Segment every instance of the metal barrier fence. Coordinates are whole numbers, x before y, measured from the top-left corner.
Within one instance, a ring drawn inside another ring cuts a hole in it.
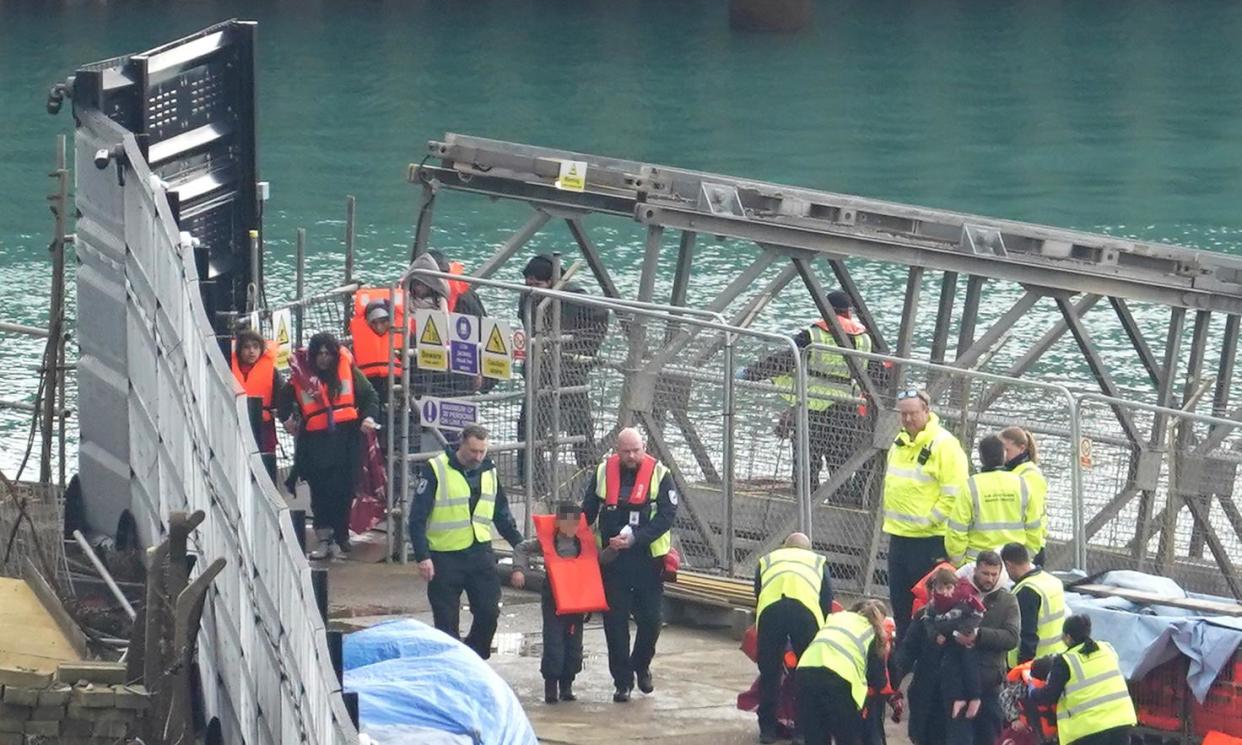
[[[1242,492],[1239,470],[1242,459],[1242,434],[1237,421],[1084,393],[1076,401],[1082,426],[1082,442],[1077,463],[1082,472],[1085,511],[1084,539],[1090,546],[1083,568],[1092,573],[1113,569],[1138,569],[1174,578],[1188,590],[1242,599],[1242,585],[1235,562],[1242,558],[1242,516],[1234,496]]]
[[[296,742],[331,744],[357,741],[329,657],[322,620],[312,591],[310,570],[294,534],[285,504],[267,475],[250,432],[246,406],[205,312],[189,236],[179,234],[163,187],[151,173],[134,138],[95,112],[87,112],[78,138],[79,231],[88,263],[104,265],[124,278],[125,290],[120,297],[91,294],[84,300],[97,310],[116,314],[122,329],[95,328],[84,311],[84,337],[121,342],[116,363],[122,378],[107,390],[120,396],[120,417],[83,416],[83,449],[94,472],[114,458],[130,471],[128,504],[144,543],[156,543],[171,512],[205,510],[206,520],[193,535],[194,549],[205,558],[226,557],[228,564],[214,582],[204,616],[198,654],[204,703],[209,717],[219,717],[225,741],[257,743]],[[97,140],[122,143],[127,160],[123,180],[92,166]],[[86,362],[91,374],[92,410],[106,405],[93,350]],[[114,257],[117,246],[124,246],[120,264]],[[98,454],[115,447],[116,455]]]
[[[735,487],[752,491],[764,511],[806,524],[809,489],[794,493],[786,480],[734,478],[739,447],[749,448],[749,440],[734,441],[740,433],[770,426],[778,407],[768,402],[744,409],[733,401],[735,360],[743,356],[769,355],[782,350],[793,360],[794,400],[802,400],[800,362],[790,339],[702,318],[715,313],[519,285],[412,269],[391,286],[398,293],[412,279],[451,278],[487,292],[525,317],[522,326],[530,333],[522,377],[510,380],[493,399],[507,409],[480,415],[485,424],[514,424],[515,442],[500,434],[498,450],[514,452],[513,460],[497,463],[506,485],[521,483],[521,509],[527,520],[537,506],[561,499],[581,500],[582,490],[622,425],[635,424],[646,430],[649,450],[670,467],[681,500],[674,534],[685,561],[696,568],[727,573],[751,558],[746,545],[735,545],[739,515]],[[425,458],[430,451],[411,437],[413,417],[394,415],[407,432],[393,457],[393,527],[398,529],[409,484],[409,464]],[[780,468],[779,455],[751,452],[750,474]],[[415,363],[406,364],[404,378],[391,384],[418,397],[429,395],[410,376]],[[406,328],[405,350],[415,350],[415,339]],[[783,470],[791,475],[793,466],[787,460]],[[518,422],[510,414],[517,403]],[[536,412],[527,420],[521,410]]]

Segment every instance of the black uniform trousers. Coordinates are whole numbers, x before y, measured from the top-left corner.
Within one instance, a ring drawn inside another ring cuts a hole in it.
[[[459,640],[460,595],[465,591],[473,620],[469,631],[463,642],[484,659],[490,658],[490,648],[498,623],[501,591],[494,553],[488,545],[476,544],[469,549],[447,552],[430,552],[435,574],[428,586],[428,597],[432,610],[435,627]]]
[[[807,745],[862,745],[863,722],[861,714],[853,699],[850,684],[836,673],[824,667],[798,668],[795,674],[797,690],[797,725]]]
[[[558,615],[548,584],[545,582],[541,603],[543,625],[542,629],[543,645],[540,671],[543,678],[548,681],[572,682],[577,674],[581,671],[583,659],[583,627],[585,614]]]
[[[646,548],[631,548],[622,551],[616,560],[602,567],[602,577],[609,610],[602,614],[608,652],[610,672],[616,686],[628,689],[633,687],[635,674],[649,670],[661,629],[663,584],[662,579],[663,557],[651,557]],[[636,625],[636,635],[631,652],[629,621],[632,614]]]
[[[331,530],[335,541],[342,548],[348,550],[350,538],[349,529],[349,518],[355,480],[353,469],[337,464],[322,466],[316,461],[300,463],[298,475],[306,481],[310,490],[313,527],[317,530]],[[350,446],[357,447],[356,440],[346,440]]]
[[[779,697],[783,658],[787,646],[791,646],[795,654],[800,657],[817,633],[818,624],[813,613],[801,602],[792,598],[781,598],[764,609],[757,622],[757,653],[760,682],[758,716],[758,721],[761,732],[774,732],[777,727],[776,711]]]
[[[944,537],[911,538],[890,535],[888,554],[888,581],[892,611],[896,629],[896,637],[898,641],[904,638],[905,631],[911,620],[913,601],[911,589],[939,560],[945,557]]]
[[[1085,736],[1075,741],[1075,745],[1125,745],[1129,742],[1131,726],[1126,725],[1105,730]]]

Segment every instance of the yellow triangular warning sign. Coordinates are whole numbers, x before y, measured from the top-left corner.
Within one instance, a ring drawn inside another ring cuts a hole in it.
[[[576,165],[571,164],[568,172],[568,176],[575,177],[579,174],[577,174]]]
[[[485,351],[489,353],[504,355],[508,354],[505,342],[502,334],[501,334],[498,326],[493,326],[486,342],[485,347]]]
[[[434,316],[428,315],[426,321],[426,325],[419,339],[419,343],[428,345],[443,346],[443,342],[436,326]]]
[[[276,341],[280,346],[288,345],[290,341],[288,327],[283,323],[278,325],[276,332]]]

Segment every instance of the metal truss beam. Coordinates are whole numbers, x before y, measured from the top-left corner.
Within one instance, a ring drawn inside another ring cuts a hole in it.
[[[609,297],[619,298],[620,294],[607,269],[598,250],[589,237],[580,219],[567,219],[566,223],[590,268],[605,295]]]
[[[1124,299],[1110,296],[1109,300],[1149,377],[1153,385],[1158,389],[1161,385],[1161,373],[1153,353],[1142,334],[1137,322]]]
[[[549,220],[550,216],[545,211],[537,210],[524,225],[504,242],[496,252],[475,271],[474,276],[482,278],[491,278],[515,254],[525,246],[533,236],[539,232]]]
[[[1066,322],[1091,370],[1106,396],[1117,398],[1121,393],[1099,353],[1092,337],[1079,317],[1075,315],[1073,307],[1067,298],[1059,297],[1055,300]],[[1131,417],[1127,411],[1117,406],[1112,406],[1113,410],[1127,436],[1136,447],[1140,446],[1141,436]]]

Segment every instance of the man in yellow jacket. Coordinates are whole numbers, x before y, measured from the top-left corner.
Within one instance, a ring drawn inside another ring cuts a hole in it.
[[[930,410],[930,397],[924,390],[908,389],[897,393],[897,408],[902,427],[888,453],[883,496],[883,531],[890,536],[888,555],[888,581],[897,638],[901,639],[910,621],[913,601],[911,587],[946,555],[944,541],[946,520],[958,496],[963,492],[968,476],[968,460],[956,437],[941,426],[938,416]]]
[[[972,561],[984,550],[997,550],[1011,542],[1023,543],[1033,555],[1043,546],[1042,518],[1044,507],[1043,498],[1029,488],[1028,481],[1017,472],[1006,470],[1004,446],[1000,437],[989,435],[981,439],[978,445],[981,471],[967,478],[966,489],[958,497],[948,518],[945,546],[950,561],[959,566],[967,561]]]

